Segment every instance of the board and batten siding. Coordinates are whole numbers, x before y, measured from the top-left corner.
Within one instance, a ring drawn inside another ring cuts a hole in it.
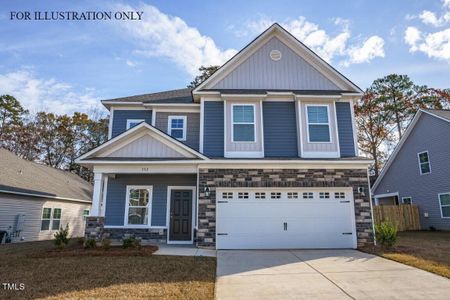
[[[336,124],[336,117],[334,104],[329,102],[319,102],[317,101],[313,102],[301,101],[300,118],[302,135],[303,153],[314,154],[314,152],[329,153],[331,154],[334,153],[337,155],[338,151],[338,145],[337,140],[338,140]],[[327,105],[329,112],[329,121],[331,142],[327,143],[322,143],[308,142],[308,128],[306,106],[308,105]]]
[[[341,157],[354,157],[356,153],[355,152],[355,148],[354,139],[352,118],[351,107],[351,102],[335,102],[336,110],[336,116],[337,120],[339,141],[340,151]]]
[[[399,192],[399,201],[404,197],[412,197],[412,202],[420,207],[419,208],[422,229],[428,229],[432,225],[437,229],[446,230],[450,230],[450,218],[441,218],[441,214],[438,194],[443,193],[450,192],[450,123],[429,115],[423,112],[420,118],[395,158],[391,165],[373,193],[375,195]],[[418,159],[418,152],[428,151],[431,168],[431,174],[420,175]],[[424,217],[424,213],[428,213],[428,218]]]
[[[186,141],[179,141],[198,151],[199,149],[199,143],[200,121],[200,113],[189,113],[167,112],[156,112],[155,127],[168,134],[168,120],[169,116],[186,116],[186,123],[187,121],[186,128],[187,132],[186,133]]]
[[[204,105],[203,140],[203,153],[210,157],[224,157],[224,105],[223,101],[205,101],[203,105]]]
[[[152,110],[114,110],[113,113],[112,131],[111,132],[112,138],[126,131],[127,119],[144,119],[146,123],[151,124],[152,118]]]
[[[263,101],[263,119],[264,147],[265,157],[298,157],[297,136],[297,128],[296,119],[295,102],[284,102],[272,101],[274,102]]]
[[[262,152],[263,150],[262,138],[261,129],[262,126],[261,121],[261,105],[259,100],[250,102],[234,101],[230,101],[226,100],[226,120],[225,124],[226,128],[225,145],[225,152]],[[254,105],[255,109],[255,121],[255,142],[232,142],[232,128],[233,124],[232,119],[232,105],[239,104],[245,105],[249,104]]]
[[[196,186],[197,181],[196,174],[169,175],[161,174],[156,175],[138,174],[117,174],[115,178],[109,178],[108,181],[106,199],[105,225],[110,226],[124,226],[126,198],[126,185],[137,185],[152,186],[151,215],[151,226],[167,226],[166,222],[167,208],[167,186]]]
[[[149,157],[158,158],[182,158],[186,156],[180,153],[149,135],[146,134],[142,136],[110,154],[106,157],[116,157],[141,158],[145,158]],[[190,157],[194,157],[193,155]]]
[[[253,54],[238,66],[229,74],[212,87],[214,89],[277,89],[300,90],[339,90],[339,88],[310,64],[277,38],[273,37]],[[273,50],[279,50],[282,56],[280,60],[275,61],[270,58],[270,52]]]
[[[29,197],[0,193],[0,230],[7,230],[10,225],[15,231],[16,221],[19,214],[25,214],[24,221],[23,230],[18,237],[13,237],[12,242],[20,242],[22,237],[24,242],[53,239],[56,230],[41,231],[41,220],[43,208],[61,208],[62,212],[60,225],[64,227],[67,223],[69,227],[70,236],[75,237],[80,237],[84,236],[85,221],[83,217],[83,211],[86,209],[90,210],[91,204],[48,199],[48,198]]]

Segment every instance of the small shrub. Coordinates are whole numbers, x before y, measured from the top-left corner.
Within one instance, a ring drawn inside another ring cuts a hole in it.
[[[85,242],[85,238],[83,237],[84,238],[79,238],[77,242],[79,244],[77,245],[83,246]]]
[[[104,238],[103,238],[101,242],[101,246],[104,250],[108,250],[110,248],[111,244],[111,240]]]
[[[86,248],[93,249],[91,248],[96,248],[97,244],[96,246],[96,240],[94,239],[87,239],[85,242],[84,247]]]
[[[382,223],[375,226],[375,233],[377,242],[379,242],[382,246],[386,247],[390,247],[394,246],[397,241],[397,235],[398,231],[397,226],[396,226],[389,222],[382,222]]]
[[[54,243],[55,244],[57,248],[61,249],[65,247],[69,242],[70,238],[69,237],[69,226],[68,223],[64,229],[61,227],[54,235],[55,238]]]
[[[136,237],[130,237],[123,239],[123,248],[135,248],[140,249],[141,247],[141,242],[140,240],[135,238]]]

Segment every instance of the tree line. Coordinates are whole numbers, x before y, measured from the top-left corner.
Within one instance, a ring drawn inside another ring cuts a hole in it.
[[[44,112],[31,114],[12,96],[4,95],[0,97],[0,146],[27,160],[40,162],[55,168],[71,171],[88,181],[92,181],[92,172],[74,162],[77,157],[107,141],[108,123],[108,117],[103,116],[99,111],[93,111],[89,114],[77,112],[70,116]],[[404,133],[407,126],[417,111],[422,108],[429,109],[450,109],[450,89],[438,89],[416,84],[406,75],[391,74],[375,80],[354,107],[355,114],[358,131],[358,145],[363,155],[374,160],[371,170],[372,175],[377,177],[388,157]],[[200,67],[200,74],[187,87],[194,88],[205,80],[217,70],[218,66]]]
[[[43,111],[31,115],[21,104],[17,99],[10,95],[1,95],[0,100],[0,146],[27,160],[39,162],[57,168],[73,172],[91,183],[93,174],[90,170],[75,163],[75,159],[82,154],[98,146],[107,140],[108,128],[108,118],[97,110],[93,110],[89,115],[84,113],[76,112],[71,115],[64,114],[60,115]]]

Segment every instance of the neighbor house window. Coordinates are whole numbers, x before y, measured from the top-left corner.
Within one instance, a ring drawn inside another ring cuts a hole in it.
[[[232,138],[233,142],[255,142],[255,105],[232,105],[232,133],[233,131]]]
[[[418,153],[419,166],[420,172],[421,175],[430,173],[431,172],[431,168],[430,164],[428,151],[426,151]]]
[[[84,209],[86,210],[83,210],[83,219],[86,219],[87,215],[88,217],[90,212],[88,209]]]
[[[443,194],[439,194],[439,198],[441,210],[441,214],[442,218],[450,218],[450,193],[441,193]]]
[[[143,122],[145,122],[145,120],[143,119],[127,119],[127,123],[126,128],[127,130],[138,125]]]
[[[126,219],[125,225],[148,225],[149,223],[148,219],[151,193],[151,187],[130,186],[128,187]]]
[[[412,204],[412,197],[403,197],[402,199],[402,203],[405,204]]]
[[[330,132],[330,128],[328,114],[328,106],[324,105],[319,106],[307,105],[308,134],[309,142],[331,142]]]
[[[313,192],[304,192],[303,195],[303,199],[311,199],[315,198],[313,196]]]
[[[50,208],[43,208],[41,223],[41,230],[43,231],[48,230],[50,229],[51,213],[52,209]]]
[[[61,215],[62,209],[60,208],[54,208],[53,211],[52,226],[52,230],[59,230],[60,228]]]
[[[169,116],[168,121],[168,133],[173,137],[179,140],[185,141],[186,139],[186,116]]]

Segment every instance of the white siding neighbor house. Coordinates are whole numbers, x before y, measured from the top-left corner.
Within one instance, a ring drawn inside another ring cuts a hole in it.
[[[0,231],[8,232],[11,238],[11,242],[22,242],[53,239],[54,232],[68,223],[71,237],[82,237],[84,233],[85,218],[90,213],[92,192],[92,185],[76,175],[71,173],[21,159],[5,149],[0,149]],[[6,242],[6,235],[4,235],[1,242]]]

